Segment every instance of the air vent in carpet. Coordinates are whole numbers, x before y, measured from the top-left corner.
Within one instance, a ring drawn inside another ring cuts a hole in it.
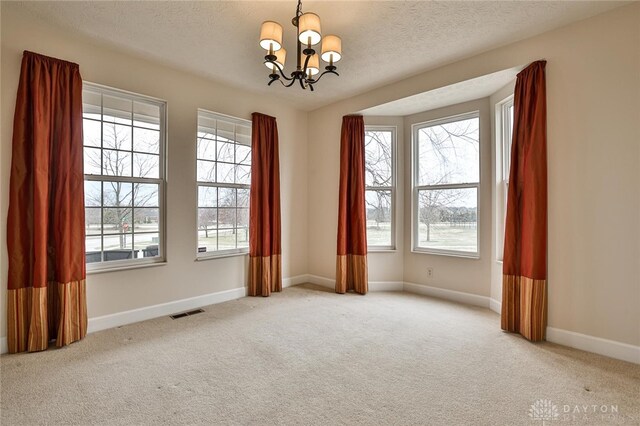
[[[173,319],[177,319],[192,315],[193,315],[204,312],[204,310],[202,309],[198,309],[194,310],[177,314],[169,316]]]

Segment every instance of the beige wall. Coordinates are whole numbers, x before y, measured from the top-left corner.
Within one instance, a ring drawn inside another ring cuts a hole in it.
[[[309,266],[310,273],[333,279],[338,179],[340,116],[443,86],[543,59],[547,59],[549,204],[549,326],[635,345],[640,344],[640,281],[637,269],[640,259],[640,75],[640,4],[633,4],[544,34],[472,57],[345,100],[311,112],[309,116],[309,190],[313,195],[309,200]],[[477,286],[460,282],[443,282],[438,284],[486,295],[491,294],[488,276],[476,276],[483,283]],[[435,261],[433,256],[411,254],[410,266],[418,273]],[[404,280],[414,279],[405,269]],[[369,277],[373,281],[381,279],[373,272]],[[492,236],[484,234],[483,242],[491,241]]]
[[[250,120],[251,112],[257,111],[276,116],[278,121],[280,140],[283,230],[283,277],[293,277],[307,272],[307,183],[306,164],[307,114],[288,107],[286,103],[238,90],[91,43],[86,38],[78,37],[16,13],[10,4],[2,3],[1,158],[1,227],[4,236],[6,225],[13,114],[22,52],[26,49],[79,63],[83,79],[89,81],[164,99],[168,104],[167,264],[163,266],[90,275],[87,280],[88,316],[93,317],[240,287],[246,283],[247,260],[245,256],[195,262],[196,224],[195,150],[197,107]],[[1,246],[1,281],[6,287],[7,275],[7,248],[3,237]],[[3,323],[6,316],[6,290],[0,292],[1,319]],[[3,325],[0,336],[6,336],[6,330]]]
[[[411,153],[412,125],[475,111],[480,113],[480,181],[479,212],[479,259],[412,252],[411,242],[412,222],[411,212],[412,194],[411,155],[405,155],[405,196],[406,204],[404,220],[405,243],[404,276],[406,282],[420,284],[484,296],[490,296],[491,214],[492,210],[490,185],[491,169],[490,153],[491,139],[489,99],[483,99],[438,109],[405,117],[405,153]],[[433,268],[433,277],[427,278],[427,267]]]

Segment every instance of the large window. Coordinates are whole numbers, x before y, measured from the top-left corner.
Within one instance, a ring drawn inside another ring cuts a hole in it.
[[[161,261],[164,257],[164,181],[165,102],[84,82],[83,91],[83,129],[85,188],[86,261],[90,270],[101,269]]]
[[[496,140],[497,166],[496,175],[499,183],[496,209],[499,219],[496,238],[497,242],[497,256],[498,260],[502,260],[504,247],[504,232],[506,220],[506,211],[509,182],[511,147],[513,128],[513,117],[514,111],[512,95],[504,101],[497,105],[496,112]]]
[[[417,251],[478,257],[478,202],[480,182],[479,121],[478,112],[442,119],[413,126],[414,173],[413,184],[413,250]]]
[[[249,238],[249,199],[251,175],[251,122],[205,111],[198,110],[197,155],[198,223],[198,257],[205,257],[248,252]]]
[[[367,239],[369,248],[373,250],[390,250],[395,249],[395,216],[394,207],[395,195],[395,128],[391,127],[365,126],[365,178],[366,192],[365,196],[367,223]]]

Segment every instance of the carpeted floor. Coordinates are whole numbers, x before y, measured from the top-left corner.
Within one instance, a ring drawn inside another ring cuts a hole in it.
[[[84,425],[229,424],[442,424],[495,424],[502,425],[535,424],[529,409],[537,400],[549,400],[551,405],[536,412],[541,417],[557,415],[553,424],[640,424],[640,366],[551,344],[530,344],[520,337],[500,332],[498,316],[488,310],[404,293],[371,293],[366,296],[338,295],[318,287],[307,285],[289,288],[269,298],[246,298],[205,308],[205,313],[179,319],[161,318],[91,334],[85,340],[57,351],[1,356],[1,425],[70,424]]]

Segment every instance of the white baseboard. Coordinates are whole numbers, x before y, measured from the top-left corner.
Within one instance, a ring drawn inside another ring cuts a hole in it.
[[[7,337],[1,337],[0,340],[0,354],[3,354],[8,352],[8,348]]]
[[[138,322],[169,315],[210,305],[245,297],[247,294],[247,287],[240,287],[234,289],[213,293],[198,296],[140,308],[97,317],[89,318],[88,323],[88,333],[92,333],[98,331]]]
[[[640,346],[636,346],[624,343],[596,337],[566,330],[551,327],[547,327],[546,332],[546,340],[557,344],[595,353],[613,358],[635,363],[640,365]]]
[[[490,307],[490,298],[488,297],[469,293],[434,287],[419,284],[404,282],[403,290],[407,292],[424,295],[453,301],[461,303],[473,305],[488,308]]]
[[[309,282],[309,279],[307,274],[303,274],[288,278],[283,278],[283,288],[285,288]]]
[[[501,301],[498,301],[492,298],[490,298],[490,304],[489,308],[493,311],[500,315],[501,313]]]
[[[308,281],[309,283],[317,285],[328,288],[335,289],[335,280],[311,274],[308,274]]]

